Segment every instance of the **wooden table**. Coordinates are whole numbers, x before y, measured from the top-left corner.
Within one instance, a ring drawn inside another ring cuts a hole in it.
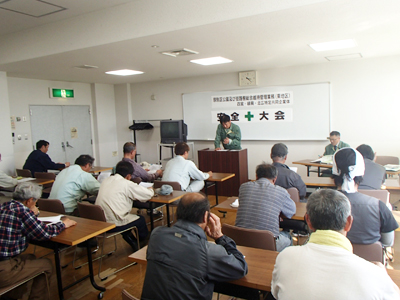
[[[239,197],[229,197],[228,199],[224,201],[220,204],[214,207],[217,209],[222,211],[237,212],[238,207],[233,207],[229,204],[232,204]],[[304,221],[304,217],[306,212],[306,203],[298,202],[296,202],[296,212],[294,216],[290,219]]]
[[[243,254],[248,265],[248,273],[245,277],[230,282],[231,284],[249,288],[268,292],[271,291],[271,287],[272,273],[278,252],[254,248],[242,246],[237,246],[238,250]],[[129,258],[137,263],[146,265],[147,261],[146,258],[147,246],[130,255]],[[400,287],[400,270],[387,270],[388,274],[396,284]]]
[[[168,227],[170,226],[170,222],[169,205],[170,204],[178,200],[184,195],[187,193],[184,191],[178,191],[174,190],[170,195],[160,195],[156,194],[149,200],[150,206],[150,210],[151,230],[155,229],[154,228],[154,224],[153,207],[152,203],[157,203],[166,204],[167,208],[166,210],[167,212],[167,219]]]
[[[111,170],[114,168],[112,167],[105,167],[96,166],[92,167],[90,171],[88,172],[90,173],[94,173],[92,174],[99,173],[106,171]]]
[[[225,173],[213,172],[211,176],[205,181],[210,182],[214,182],[215,184],[215,191],[216,201],[216,205],[218,205],[218,184],[231,178],[235,177],[235,174],[233,173]],[[207,195],[207,188],[211,186],[206,184],[205,187],[206,193]]]
[[[57,280],[59,296],[60,300],[65,298],[63,296],[63,291],[82,281],[87,278],[89,278],[93,287],[101,292],[100,294],[106,290],[105,288],[98,286],[94,280],[92,257],[92,251],[89,244],[87,247],[87,254],[89,270],[89,274],[69,285],[63,288],[62,281],[60,259],[59,255],[60,251],[58,243],[70,246],[74,246],[88,240],[109,230],[115,228],[115,224],[103,222],[71,216],[67,217],[74,220],[78,223],[76,225],[66,229],[56,236],[49,240],[54,243],[35,241],[29,242],[47,248],[54,249]],[[57,216],[58,214],[44,211],[40,211],[40,217]]]

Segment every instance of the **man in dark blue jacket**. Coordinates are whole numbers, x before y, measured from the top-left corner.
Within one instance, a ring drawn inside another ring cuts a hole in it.
[[[32,151],[28,157],[22,169],[28,169],[31,171],[33,178],[35,172],[46,172],[50,169],[54,170],[61,169],[71,166],[69,162],[64,163],[54,163],[47,154],[49,147],[49,141],[41,140],[36,143],[36,150]]]

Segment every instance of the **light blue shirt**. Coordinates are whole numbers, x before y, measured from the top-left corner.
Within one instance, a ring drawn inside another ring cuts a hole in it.
[[[182,190],[186,190],[190,183],[191,178],[195,180],[203,181],[209,178],[209,173],[204,173],[197,168],[195,164],[191,161],[186,159],[180,155],[178,155],[169,161],[168,162],[163,173],[162,181],[175,181],[180,183]]]
[[[87,193],[93,194],[97,194],[100,187],[100,183],[90,173],[83,171],[79,165],[73,165],[63,170],[58,174],[54,183],[52,187],[49,199],[59,199],[63,204],[66,212],[69,213],[73,212],[77,207],[77,202]]]

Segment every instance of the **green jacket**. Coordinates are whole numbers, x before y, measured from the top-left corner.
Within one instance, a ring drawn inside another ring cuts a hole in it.
[[[231,123],[231,127],[228,129],[223,128],[223,127],[220,123],[217,128],[215,140],[214,142],[215,148],[219,148],[224,139],[227,137],[232,140],[230,144],[223,144],[223,148],[230,150],[240,150],[241,148],[241,134],[240,127],[232,122]]]
[[[331,144],[330,144],[325,147],[325,151],[323,155],[334,155],[336,151],[342,148],[349,147],[350,147],[350,145],[344,142],[340,141],[337,146],[337,149],[335,150],[333,145]]]

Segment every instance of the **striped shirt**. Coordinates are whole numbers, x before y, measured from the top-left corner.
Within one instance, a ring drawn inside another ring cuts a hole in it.
[[[38,219],[31,210],[20,202],[13,200],[5,203],[0,206],[0,257],[12,257],[25,251],[28,246],[28,241],[32,239],[35,240],[46,240],[59,234],[65,227],[64,223],[60,222],[52,225],[46,225]]]
[[[296,210],[295,204],[288,193],[284,188],[273,185],[267,178],[261,178],[254,182],[247,182],[241,185],[239,192],[239,205],[235,226],[251,229],[264,230],[270,230],[275,236],[279,236],[279,218],[281,213],[288,218],[290,218],[295,214]]]

